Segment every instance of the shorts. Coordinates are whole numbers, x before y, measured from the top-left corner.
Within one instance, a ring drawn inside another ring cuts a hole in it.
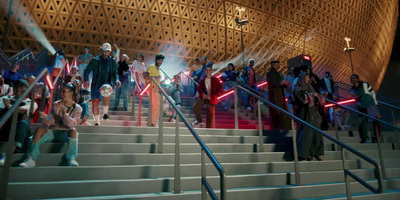
[[[94,99],[100,99],[101,101],[102,97],[100,92],[100,88],[96,89],[91,89],[91,97],[92,101]]]
[[[59,130],[49,129],[46,135],[47,135],[47,142],[58,142],[67,143],[69,142],[69,138],[67,132],[67,130]]]

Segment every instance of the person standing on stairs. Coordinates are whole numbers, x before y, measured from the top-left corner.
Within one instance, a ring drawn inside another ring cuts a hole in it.
[[[241,84],[246,85],[247,85],[257,91],[258,91],[258,89],[256,79],[256,73],[254,69],[255,62],[253,59],[249,59],[249,65],[244,67],[242,72],[240,75]],[[244,93],[247,98],[247,110],[253,110],[252,105],[256,103],[255,98],[254,98],[246,93]]]
[[[115,110],[116,111],[120,101],[121,96],[122,96],[123,102],[123,109],[124,111],[128,111],[128,88],[130,81],[129,82],[130,72],[129,67],[127,63],[127,60],[129,60],[129,57],[125,54],[124,53],[121,57],[121,59],[118,63],[119,67],[118,68],[118,73],[119,79],[121,83],[121,87],[120,87],[116,89],[116,93],[113,110]]]
[[[233,63],[228,63],[227,68],[227,70],[223,72],[221,78],[224,84],[224,89],[227,90],[228,90],[236,86],[236,81],[239,74],[235,69]],[[226,97],[226,102],[225,109],[229,109],[231,107],[231,103],[234,99],[234,95],[229,95],[231,96]]]
[[[153,81],[151,85],[152,89],[152,103],[151,101],[152,106],[151,115],[151,119],[147,119],[152,121],[151,122],[151,126],[155,127],[158,126],[158,121],[160,113],[160,107],[158,106],[162,106],[158,103],[160,102],[160,97],[159,90],[155,83]],[[155,60],[155,64],[150,65],[147,69],[145,75],[146,84],[145,85],[149,84],[152,78],[156,78],[155,79],[160,85],[161,79],[161,72],[159,68],[160,68],[164,60],[165,56],[161,55],[156,55]],[[150,98],[150,89],[149,90],[148,88],[147,93]]]
[[[111,45],[108,43],[104,43],[101,47],[103,51],[102,54],[97,56],[92,59],[87,67],[84,71],[84,79],[85,83],[84,84],[85,88],[88,88],[89,84],[89,74],[93,71],[93,79],[91,85],[92,110],[94,117],[95,125],[100,125],[100,117],[99,104],[101,96],[100,91],[100,87],[105,84],[109,84],[113,86],[113,85],[117,84],[117,88],[122,86],[117,73],[118,65],[113,57],[110,56],[111,50]],[[105,120],[109,119],[108,112],[110,100],[110,97],[103,97],[103,119]]]
[[[203,57],[201,60],[201,62],[202,68],[201,68],[197,71],[195,76],[192,78],[197,82],[199,82],[202,78],[206,76],[205,69],[207,67],[211,67],[212,69],[213,63],[214,58],[215,50],[214,48],[211,53],[211,57],[210,61],[207,61],[207,57]]]
[[[84,71],[90,62],[92,60],[93,56],[89,51],[89,49],[86,45],[84,48],[84,54],[83,54],[78,57],[79,65],[79,75],[83,77],[84,75]],[[89,78],[92,79],[92,77]]]
[[[190,73],[189,76],[193,78],[196,76],[197,71],[201,69],[202,67],[201,63],[199,58],[195,58],[195,64],[194,64],[190,67],[189,72]],[[193,85],[193,93],[195,96],[196,92],[196,85],[190,81],[189,82],[190,84],[189,84],[191,88],[191,84],[194,84]]]
[[[311,66],[308,66],[308,71],[307,71],[309,75],[311,83],[312,86],[317,93],[319,93],[327,95],[327,93],[321,93],[322,84],[321,80],[313,71]],[[328,130],[329,127],[327,117],[325,108],[323,104],[321,105],[317,105],[317,108],[319,113],[322,118],[321,124],[320,124],[319,128],[322,130]]]
[[[131,72],[132,70],[131,76],[134,77],[138,84],[141,90],[142,88],[143,90],[145,83],[144,75],[146,71],[146,66],[144,62],[144,56],[141,54],[137,54],[137,57],[130,66]],[[135,81],[133,79],[133,77],[131,81]]]
[[[289,100],[287,101],[288,105],[288,111],[293,114],[294,113],[292,109],[293,105],[293,95],[292,97],[293,92],[293,88],[292,86],[295,79],[294,71],[294,67],[292,66],[288,66],[287,74],[284,78],[288,83],[287,87],[285,89],[285,97]]]
[[[377,107],[377,102],[375,93],[372,87],[369,83],[360,81],[358,74],[353,74],[350,78],[353,85],[351,91],[351,95],[356,98],[358,111],[376,118],[381,118],[380,112]],[[364,116],[360,116],[360,123],[359,130],[361,142],[359,143],[369,143],[368,130],[368,118]],[[377,122],[373,120],[374,133],[374,137],[371,139],[376,140],[379,135],[380,138],[381,132],[381,125]]]
[[[193,106],[193,110],[197,119],[191,125],[198,125],[203,123],[201,112],[201,108],[206,104],[207,106],[207,113],[206,128],[216,128],[215,121],[215,107],[218,103],[217,96],[223,92],[223,88],[218,78],[212,76],[212,67],[208,65],[205,69],[206,76],[200,80],[198,85],[197,90],[199,97],[196,101]]]
[[[284,89],[288,87],[289,83],[278,70],[281,67],[278,60],[272,60],[271,63],[271,68],[269,72],[268,71],[266,76],[268,84],[268,100],[272,103],[288,112],[287,105],[285,100],[285,96]],[[287,130],[291,130],[290,120],[287,116],[273,108],[274,107],[269,107],[269,111],[271,123],[271,129],[274,130],[278,129]]]
[[[68,145],[66,156],[68,166],[80,166],[76,160],[78,153],[78,133],[75,128],[78,124],[82,111],[81,106],[74,102],[75,92],[75,86],[69,82],[62,88],[61,95],[61,100],[54,102],[51,114],[47,115],[43,112],[39,112],[40,117],[44,126],[37,128],[34,134],[31,145],[29,149],[27,158],[23,162],[18,165],[21,167],[32,167],[36,166],[36,161],[40,153],[39,149],[44,143],[56,141],[67,143]]]
[[[325,103],[325,99],[314,90],[310,83],[311,83],[309,76],[306,72],[302,72],[299,76],[295,87],[293,93],[294,98],[294,102],[296,106],[295,115],[306,122],[315,127],[319,128],[322,119],[318,112],[316,105]],[[322,156],[324,155],[324,145],[322,135],[305,125],[297,122],[297,137],[298,135],[297,145],[299,160],[310,160],[314,157],[319,161],[323,160]]]

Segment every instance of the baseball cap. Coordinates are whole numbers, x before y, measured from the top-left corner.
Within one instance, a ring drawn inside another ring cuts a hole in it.
[[[123,58],[125,57],[128,61],[129,59],[129,57],[125,54],[124,54],[120,57]]]
[[[111,51],[112,51],[110,43],[104,43],[101,47],[101,49],[104,51],[108,51],[106,50]]]

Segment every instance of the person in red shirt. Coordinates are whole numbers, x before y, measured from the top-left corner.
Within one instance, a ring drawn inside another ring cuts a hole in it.
[[[197,90],[199,97],[196,101],[193,106],[193,110],[197,119],[191,125],[199,125],[203,123],[201,112],[201,109],[206,103],[207,107],[207,113],[206,128],[215,128],[215,107],[218,103],[217,97],[219,93],[222,93],[223,89],[222,85],[217,78],[212,76],[212,67],[208,65],[205,69],[206,76],[200,80],[198,85]]]

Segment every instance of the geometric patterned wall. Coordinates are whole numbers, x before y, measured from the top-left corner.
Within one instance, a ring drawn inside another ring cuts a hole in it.
[[[80,54],[84,46],[88,46],[93,54],[101,53],[98,48],[103,42],[117,43],[122,52],[132,56],[142,52],[150,62],[156,53],[162,53],[170,57],[176,56],[177,61],[189,65],[193,63],[194,58],[209,55],[212,49],[216,49],[215,61],[222,62],[232,59],[241,54],[240,28],[235,25],[234,19],[240,15],[235,8],[238,6],[246,8],[242,17],[250,21],[244,27],[244,43],[246,50],[246,58],[256,58],[257,73],[264,75],[269,66],[268,61],[278,58],[284,66],[287,59],[303,53],[311,55],[315,72],[321,75],[327,70],[331,71],[337,81],[349,82],[351,70],[348,54],[343,52],[345,45],[344,37],[352,38],[351,46],[357,49],[352,55],[356,73],[369,82],[377,89],[381,83],[390,58],[397,22],[399,4],[397,0],[237,0],[230,1],[210,0],[69,0],[13,0],[13,13],[21,12],[32,14],[33,18],[53,45],[63,48],[69,58]],[[32,26],[32,21],[25,15],[19,19],[10,20],[4,52],[11,55],[27,47],[31,48],[34,53],[44,48],[22,28]],[[0,15],[0,32],[3,36],[8,7],[8,0]],[[235,64],[240,65],[242,60],[238,59]]]

